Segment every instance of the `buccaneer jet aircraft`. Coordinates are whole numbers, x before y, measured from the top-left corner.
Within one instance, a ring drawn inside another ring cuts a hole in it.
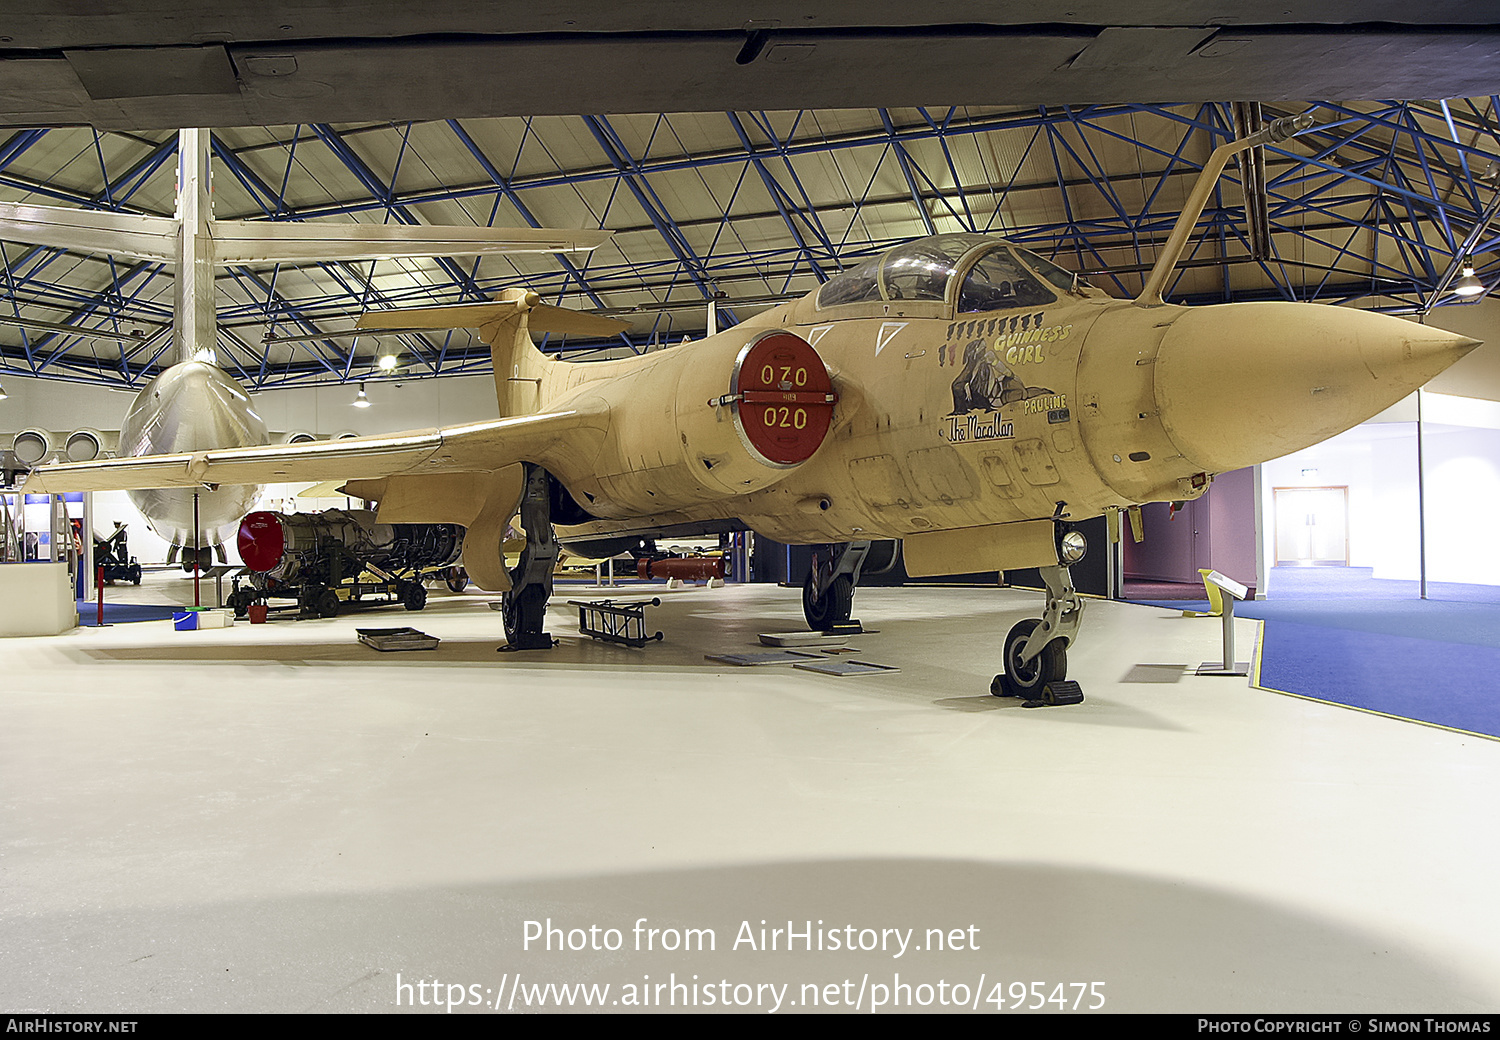
[[[933,236],[890,249],[794,301],[691,344],[624,360],[576,364],[547,358],[531,342],[538,326],[608,333],[613,322],[543,306],[535,294],[516,289],[487,304],[366,314],[363,327],[477,327],[492,349],[499,415],[493,422],[328,443],[183,453],[43,468],[33,473],[27,490],[56,491],[344,478],[350,494],[378,501],[380,522],[449,522],[467,526],[463,563],[477,585],[505,592],[504,625],[513,647],[550,647],[542,628],[558,539],[596,555],[658,535],[748,529],[785,543],[834,543],[807,580],[803,603],[814,628],[848,619],[857,574],[877,540],[900,540],[912,576],[1039,567],[1048,590],[1043,616],[1018,622],[1003,643],[1004,670],[990,691],[1049,703],[1082,698],[1065,687],[1067,647],[1076,637],[1083,606],[1067,573],[1085,549],[1074,522],[1150,502],[1201,496],[1216,475],[1301,449],[1363,421],[1419,387],[1477,345],[1473,340],[1386,315],[1321,305],[1274,302],[1191,307],[1164,304],[1160,293],[1218,172],[1234,150],[1287,136],[1302,124],[1280,124],[1217,150],[1137,300],[1117,299],[1003,238],[964,233]],[[528,543],[518,566],[508,571],[500,549],[507,525],[518,512]]]

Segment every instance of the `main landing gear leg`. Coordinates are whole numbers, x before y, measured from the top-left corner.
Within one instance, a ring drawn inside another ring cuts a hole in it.
[[[508,645],[502,651],[550,649],[555,645],[550,635],[544,631],[546,605],[552,591],[553,570],[558,557],[558,548],[550,520],[549,475],[539,466],[527,464],[525,489],[520,505],[520,521],[526,532],[527,541],[517,567],[511,571],[512,588],[503,594],[502,614]]]
[[[1066,648],[1076,638],[1084,606],[1083,601],[1074,588],[1066,566],[1055,565],[1041,568],[1040,574],[1046,586],[1047,598],[1043,618],[1019,621],[1010,631],[1004,643],[1004,673],[995,676],[990,688],[992,695],[1022,697],[1026,708],[1079,703],[1084,699],[1078,683],[1066,680]]]
[[[870,541],[856,541],[833,546],[832,551],[825,557],[818,553],[813,554],[813,565],[804,586],[803,597],[804,616],[810,628],[816,631],[827,631],[850,620],[854,591],[862,566],[871,546]]]

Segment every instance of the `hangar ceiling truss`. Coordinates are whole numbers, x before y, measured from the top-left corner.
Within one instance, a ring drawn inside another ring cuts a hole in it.
[[[468,332],[352,336],[353,318],[364,309],[478,301],[512,285],[530,287],[551,302],[628,317],[633,328],[612,342],[549,339],[543,348],[576,357],[652,349],[703,334],[711,299],[721,327],[808,289],[891,244],[926,234],[965,230],[1006,235],[1123,296],[1135,295],[1209,151],[1249,122],[1310,110],[1318,126],[1225,174],[1200,220],[1167,298],[1192,303],[1263,299],[1349,301],[1407,314],[1457,302],[1447,289],[1466,255],[1489,287],[1500,281],[1492,219],[1500,207],[1500,137],[1495,96],[1438,101],[1317,102],[1309,104],[1098,105],[1025,109],[892,109],[515,118],[231,129],[213,134],[215,210],[219,218],[606,228],[616,235],[594,253],[224,268],[218,278],[219,362],[250,388],[479,373],[489,370],[489,351]],[[173,273],[167,265],[5,243],[0,274],[0,370],[137,388],[170,358]],[[171,215],[177,139],[172,133],[133,134],[77,129],[19,130],[0,143],[0,195],[13,201]],[[394,373],[375,367],[381,353],[399,357]]]

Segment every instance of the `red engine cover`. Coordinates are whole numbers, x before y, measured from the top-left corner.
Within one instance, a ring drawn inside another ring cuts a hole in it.
[[[281,562],[285,549],[285,537],[280,519],[276,513],[268,511],[257,511],[249,514],[241,521],[237,536],[237,547],[243,563],[252,570],[258,572],[267,572],[273,569]]]
[[[735,418],[744,441],[763,461],[779,467],[798,465],[813,455],[828,433],[836,401],[828,371],[813,346],[791,332],[769,331],[748,345],[737,360],[731,382],[731,394],[735,396]]]

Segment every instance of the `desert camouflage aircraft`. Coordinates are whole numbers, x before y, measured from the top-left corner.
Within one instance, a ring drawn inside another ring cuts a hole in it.
[[[785,543],[836,545],[819,559],[803,591],[808,621],[819,629],[848,618],[857,575],[881,540],[900,540],[912,576],[1039,567],[1047,588],[1045,611],[1010,630],[993,692],[1047,702],[1066,679],[1066,648],[1077,636],[1082,606],[1067,573],[1084,549],[1073,522],[1149,502],[1194,499],[1218,474],[1293,452],[1355,425],[1403,398],[1477,345],[1475,341],[1397,318],[1331,306],[1277,302],[1188,307],[1164,304],[1160,293],[1219,172],[1233,151],[1288,136],[1306,123],[1283,122],[1216,150],[1138,299],[1115,299],[1041,257],[1000,238],[967,233],[932,236],[897,247],[832,279],[805,297],[694,343],[623,360],[578,364],[549,359],[533,346],[531,330],[613,333],[618,323],[539,304],[537,295],[516,289],[487,304],[366,314],[363,327],[473,327],[491,344],[500,419],[476,424],[335,442],[175,454],[41,468],[26,490],[51,491],[345,479],[349,493],[379,502],[380,522],[447,522],[465,525],[464,565],[480,587],[505,591],[505,631],[514,647],[551,646],[542,624],[559,537],[597,556],[651,537],[747,529]],[[529,540],[518,566],[507,571],[500,546],[516,512]]]

